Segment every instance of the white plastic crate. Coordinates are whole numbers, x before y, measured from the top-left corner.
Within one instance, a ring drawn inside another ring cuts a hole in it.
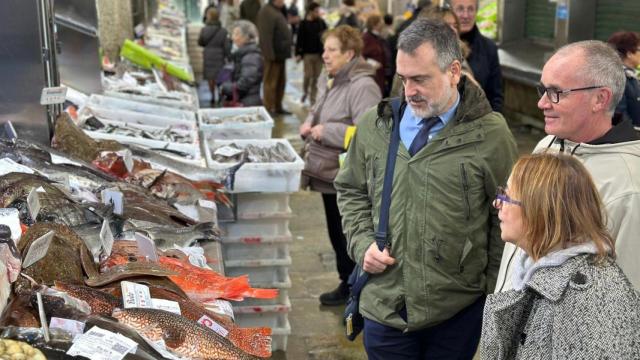
[[[113,110],[130,111],[149,115],[153,115],[175,119],[188,121],[196,123],[196,112],[177,109],[170,107],[151,104],[144,102],[127,100],[115,97],[92,94],[85,105],[94,108],[104,108]]]
[[[291,327],[289,322],[287,313],[267,313],[260,316],[255,316],[255,314],[238,314],[235,316],[237,325],[243,327],[267,326],[272,328],[272,351],[282,350],[286,352],[288,336],[291,334]]]
[[[255,244],[233,243],[221,243],[223,258],[225,261],[244,260],[256,260],[279,259],[289,255],[289,244],[285,243],[271,243]]]
[[[198,110],[198,121],[200,128],[203,132],[204,141],[212,142],[217,139],[223,140],[228,139],[270,139],[274,122],[269,114],[263,106],[256,107],[232,108],[208,109],[202,109]],[[229,122],[218,124],[207,124],[203,121],[205,116],[212,116],[225,117],[246,114],[255,114],[257,113],[261,114],[265,121],[249,123],[237,123]]]
[[[115,90],[105,90],[104,94],[108,96],[141,102],[145,102],[149,104],[153,104],[171,107],[184,110],[195,111],[199,107],[197,95],[193,92],[183,95],[182,99],[164,98],[151,95],[136,94],[132,94]]]
[[[279,350],[286,351],[287,349],[288,336],[291,334],[291,327],[289,323],[288,318],[286,318],[283,327],[272,328],[272,351],[276,351]]]
[[[233,307],[256,307],[260,309],[263,306],[268,306],[272,305],[285,304],[290,301],[289,298],[288,289],[279,289],[278,296],[272,299],[243,298],[245,299],[240,302],[232,302]]]
[[[289,234],[289,219],[286,217],[276,217],[274,218],[246,219],[239,219],[235,222],[221,223],[219,225],[223,235],[226,239],[249,238],[258,236],[263,238],[268,237],[274,237],[283,236]]]
[[[237,215],[239,219],[255,219],[275,217],[291,217],[292,213],[291,209],[289,206],[289,193],[239,193],[237,196]]]
[[[249,245],[249,244],[253,245],[267,243],[282,243],[280,242],[290,243],[292,240],[292,235],[287,228],[286,233],[282,234],[274,235],[256,235],[244,234],[241,236],[230,237],[228,236],[221,236],[220,243],[241,243]]]
[[[261,288],[269,288],[286,289],[291,288],[291,280],[289,275],[290,257],[288,265],[257,266],[228,266],[225,261],[225,272],[226,276],[233,277],[241,276],[245,274],[249,276],[249,280],[252,287]]]
[[[281,193],[289,193],[299,191],[301,173],[304,167],[304,162],[295,151],[287,139],[252,140],[244,140],[216,140],[210,145],[207,141],[203,141],[205,158],[207,162],[208,167],[216,170],[227,168],[232,164],[214,162],[211,153],[211,148],[219,146],[224,146],[233,143],[242,148],[250,144],[255,146],[266,147],[274,146],[278,143],[285,144],[289,152],[295,159],[293,162],[280,163],[244,163],[236,173],[233,192],[237,193],[250,192]]]
[[[290,300],[287,296],[282,303],[255,305],[247,305],[243,303],[232,303],[235,317],[238,314],[253,314],[276,313],[287,313],[291,311],[291,304]]]
[[[112,133],[107,133],[96,131],[84,130],[90,137],[100,139],[109,139],[128,144],[136,144],[153,148],[162,148],[168,144],[188,145],[194,149],[189,152],[195,154],[200,154],[198,131],[194,130],[185,130],[176,128],[174,131],[179,134],[191,136],[191,142],[171,142],[144,138],[140,136],[130,136]],[[161,127],[128,123],[123,123],[118,121],[104,120],[100,121],[106,125],[110,124],[127,127],[128,129],[137,130],[158,131],[164,129]],[[197,160],[202,157],[197,156]]]

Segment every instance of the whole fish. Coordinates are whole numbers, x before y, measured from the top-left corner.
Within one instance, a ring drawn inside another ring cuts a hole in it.
[[[129,232],[138,232],[143,234],[151,239],[155,242],[157,249],[162,250],[168,250],[175,246],[186,247],[194,245],[198,240],[207,241],[220,241],[220,231],[214,222],[205,222],[197,225],[185,227],[158,226],[150,227],[130,227],[125,223],[122,231]]]
[[[275,145],[264,147],[250,144],[245,146],[240,146],[232,142],[231,144],[217,147],[217,148],[211,149],[211,155],[213,160],[219,163],[239,162],[243,157],[247,157],[247,162],[254,163],[270,163],[291,162],[295,161],[295,155],[291,153],[290,149],[282,143],[276,143]],[[216,153],[219,147],[226,147],[236,149],[240,151],[239,153],[233,156],[226,156]]]
[[[54,288],[58,290],[63,291],[72,296],[88,303],[93,314],[110,315],[116,307],[122,307],[122,303],[121,298],[117,298],[112,295],[90,287],[79,285],[70,284],[60,281],[54,281]]]
[[[154,263],[148,262],[129,262],[129,263],[117,265],[110,268],[109,271],[102,273],[96,276],[85,279],[85,284],[93,287],[105,285],[115,281],[137,276],[145,275],[152,276],[166,276],[175,275],[176,272]]]
[[[219,299],[224,299],[237,301],[241,301],[246,297],[262,298],[267,299],[275,298],[278,294],[278,289],[259,289],[251,287],[248,280],[248,275],[232,278],[225,277],[218,273],[210,269],[199,268],[187,262],[164,256],[159,257],[160,264],[166,268],[174,271],[178,275],[172,275],[168,278],[175,283],[194,301],[204,302]]]
[[[202,119],[203,123],[212,125],[226,123],[252,123],[265,121],[265,119],[260,112],[256,111],[255,112],[229,116],[216,116],[205,113],[203,114]]]
[[[39,192],[37,193],[40,206],[40,210],[35,221],[31,216],[27,204],[27,198],[23,197],[12,202],[9,207],[18,209],[21,222],[27,225],[31,225],[35,222],[51,222],[64,224],[71,227],[91,223],[102,223],[102,217],[95,211],[95,207],[77,203],[66,197],[62,197],[46,192]]]
[[[40,188],[49,194],[56,197],[69,199],[69,197],[59,188],[53,185],[51,181],[43,177],[37,175],[22,173],[10,173],[0,177],[0,207],[4,208],[7,207],[16,200],[22,198],[26,198],[32,190]]]
[[[144,340],[134,329],[119,322],[112,318],[110,313],[108,316],[93,314],[85,318],[85,329],[89,329],[96,325],[101,328],[112,332],[121,334],[134,341],[138,344],[135,353],[135,357],[131,356],[134,354],[127,354],[124,360],[131,359],[136,359],[153,360],[162,359],[163,357]]]
[[[212,330],[194,321],[185,318],[177,314],[162,310],[152,309],[134,308],[130,309],[116,309],[112,314],[118,321],[135,329],[139,333],[153,341],[164,340],[165,344],[169,350],[180,356],[192,359],[214,360],[248,360],[257,358],[237,348],[227,339],[221,336]]]
[[[115,141],[109,140],[94,140],[83,132],[71,119],[67,113],[62,113],[55,121],[54,139],[52,141],[52,146],[57,149],[63,152],[79,158],[89,163],[95,159],[97,155],[103,151],[118,151],[124,149],[122,145]]]
[[[0,327],[7,327],[12,326],[19,327],[40,327],[40,323],[37,311],[32,308],[30,304],[30,294],[16,294],[16,296],[11,297],[0,318]]]

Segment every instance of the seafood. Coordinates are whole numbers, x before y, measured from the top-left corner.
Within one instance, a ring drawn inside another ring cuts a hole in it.
[[[40,327],[40,323],[37,312],[30,305],[30,294],[23,294],[21,295],[17,295],[12,297],[4,310],[0,319],[0,324],[4,327],[12,326],[21,327]]]
[[[72,229],[84,242],[93,257],[93,261],[98,262],[101,254],[103,252],[102,247],[102,241],[100,237],[100,233],[102,228],[102,223],[97,223],[87,224],[89,223],[78,226],[71,227]],[[120,228],[110,221],[109,225],[113,234],[118,234],[120,229]]]
[[[233,156],[223,156],[216,151],[224,146],[220,146],[211,150],[212,159],[219,163],[228,163],[241,161],[245,156],[247,162],[254,163],[267,163],[290,162],[296,161],[295,155],[291,153],[290,149],[282,143],[278,143],[272,146],[267,147],[263,147],[250,144],[243,147],[241,147],[234,143],[228,145],[224,145],[225,148],[230,148],[240,150],[240,152]]]
[[[190,144],[194,141],[193,137],[189,132],[177,130],[170,126],[163,128],[158,128],[138,126],[136,124],[126,123],[121,124],[114,122],[110,122],[105,124],[93,122],[85,122],[81,127],[84,129],[96,132],[126,136],[162,141],[180,143],[185,143]]]
[[[168,349],[180,356],[196,359],[211,359],[221,360],[225,359],[234,360],[256,359],[257,358],[237,348],[227,339],[221,336],[212,330],[196,322],[170,312],[154,309],[132,308],[134,309],[116,309],[112,314],[118,321],[135,329],[139,333],[153,341],[163,340]]]
[[[33,279],[39,284],[49,285],[53,285],[54,280],[64,281],[70,283],[82,283],[83,277],[82,260],[80,255],[81,251],[87,251],[83,241],[68,227],[62,224],[48,223],[36,223],[27,230],[18,244],[18,249],[23,257],[26,255],[32,243],[36,240],[50,231],[54,232],[53,238],[45,256],[37,262],[23,269],[22,272]],[[27,291],[31,288],[31,284],[24,277],[20,276],[14,284],[14,289],[16,293],[21,293]]]
[[[226,123],[253,123],[267,121],[260,112],[257,111],[253,113],[246,113],[237,115],[227,116],[216,116],[211,114],[203,113],[202,118],[203,123],[212,125]]]
[[[69,284],[61,281],[54,281],[54,288],[63,291],[72,296],[88,303],[91,308],[92,313],[95,314],[110,315],[115,308],[122,306],[122,301],[119,299],[109,294],[86,286]]]
[[[119,280],[141,275],[158,276],[165,276],[176,275],[177,273],[167,268],[151,262],[128,262],[128,263],[116,265],[110,268],[108,272],[101,273],[96,276],[85,279],[85,284],[93,287],[100,286]]]
[[[115,141],[109,140],[94,140],[84,133],[71,119],[68,114],[64,113],[57,118],[55,123],[54,138],[51,143],[53,147],[60,150],[65,153],[81,159],[86,162],[91,162],[103,151],[118,151],[124,149],[122,145]]]
[[[267,299],[275,298],[278,293],[278,289],[259,289],[250,287],[247,275],[234,278],[228,278],[221,275],[210,269],[205,269],[192,265],[188,262],[164,256],[161,256],[158,261],[166,268],[178,273],[168,278],[175,283],[194,301],[204,302],[219,299],[224,299],[237,301],[241,301],[246,297],[262,298]]]
[[[158,249],[163,250],[174,248],[174,246],[185,247],[190,246],[199,240],[220,240],[220,231],[214,222],[207,222],[192,226],[180,228],[168,226],[164,226],[128,228],[125,224],[124,231],[139,232],[152,239],[155,243]]]

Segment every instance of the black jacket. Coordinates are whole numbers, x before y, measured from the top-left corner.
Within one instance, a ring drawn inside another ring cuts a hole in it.
[[[262,101],[260,97],[260,91],[263,75],[263,62],[260,49],[256,43],[249,43],[240,48],[232,54],[234,64],[234,68],[231,82],[226,82],[222,85],[221,92],[228,99],[232,99],[234,85],[238,93],[239,100],[245,106],[255,106],[262,105]]]
[[[323,50],[323,44],[321,38],[323,33],[327,30],[327,26],[324,20],[320,18],[314,20],[308,20],[306,19],[301,22],[298,31],[295,54],[300,56],[307,54],[322,54]]]
[[[635,75],[635,70],[625,67],[626,82],[624,94],[622,98],[615,109],[615,114],[630,118],[634,126],[640,126],[640,84]]]
[[[467,60],[472,70],[475,78],[481,86],[494,111],[501,112],[503,107],[502,75],[498,56],[497,47],[493,41],[483,36],[479,31],[475,24],[473,29],[465,34],[461,34],[462,40],[467,42],[471,49],[471,53]]]

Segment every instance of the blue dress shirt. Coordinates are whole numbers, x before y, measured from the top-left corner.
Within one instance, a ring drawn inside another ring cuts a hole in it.
[[[406,149],[409,149],[415,137],[418,133],[422,126],[422,118],[415,116],[411,107],[407,104],[400,125],[400,137]],[[456,101],[451,108],[448,109],[445,113],[438,115],[440,122],[433,126],[429,132],[429,141],[439,133],[453,117],[456,111],[460,101],[460,95],[458,92]]]

